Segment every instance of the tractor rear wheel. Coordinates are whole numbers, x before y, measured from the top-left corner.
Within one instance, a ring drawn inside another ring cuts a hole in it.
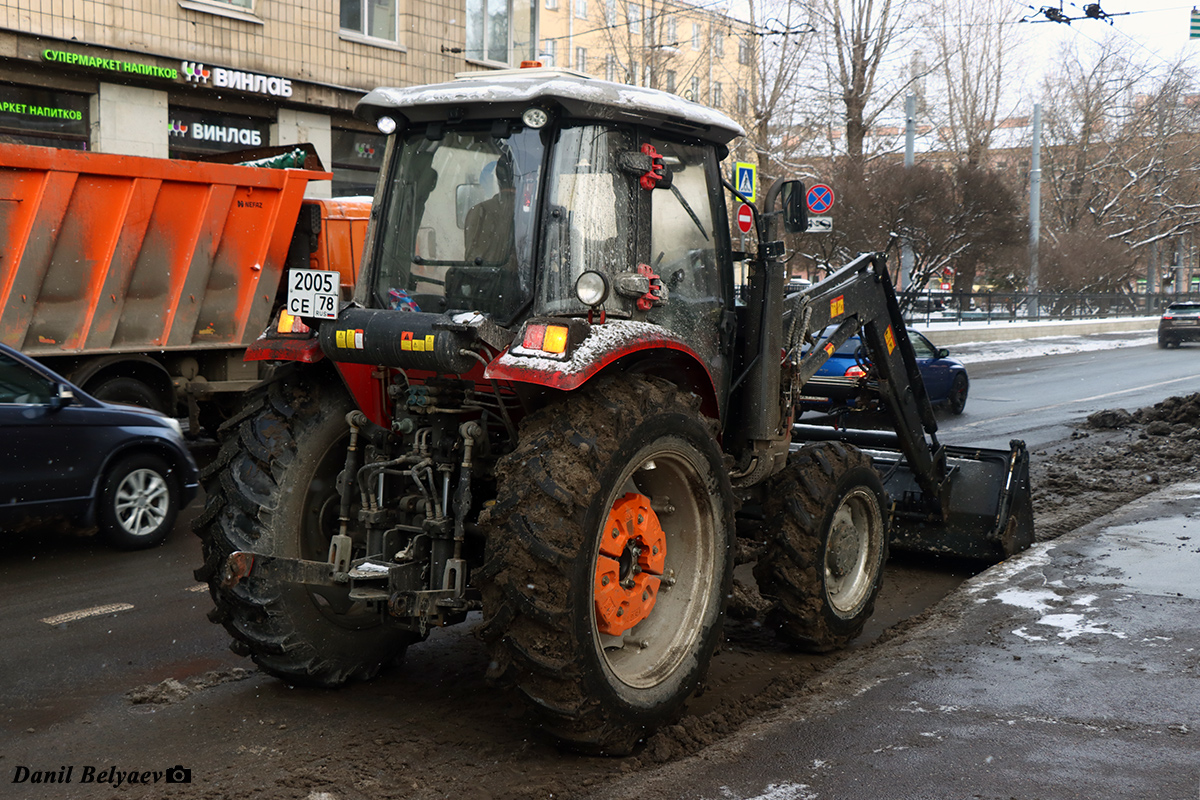
[[[762,594],[777,603],[767,617],[781,639],[801,650],[824,653],[844,646],[860,633],[873,612],[887,553],[887,534],[883,514],[887,504],[881,481],[869,458],[855,448],[834,441],[806,445],[790,458],[787,467],[772,479],[766,490],[767,529],[774,532],[753,571]]]
[[[619,377],[528,417],[522,426],[519,446],[500,463],[497,502],[484,516],[488,554],[481,572],[485,621],[479,631],[492,650],[492,677],[519,690],[551,738],[581,752],[624,755],[659,726],[674,721],[702,682],[720,641],[722,617],[732,580],[733,497],[711,423],[698,411],[698,400],[666,382],[644,377]]]
[[[356,406],[333,376],[314,370],[310,381],[297,369],[289,375],[249,393],[242,410],[221,427],[219,456],[201,473],[207,497],[204,511],[193,524],[203,543],[204,565],[196,571],[197,579],[207,580],[216,606],[209,618],[224,625],[234,639],[232,650],[251,657],[262,670],[295,684],[331,687],[349,680],[372,678],[381,667],[399,657],[415,636],[386,626],[378,610],[348,597],[348,589],[306,586],[252,574],[229,588],[221,585],[225,559],[234,551],[319,561],[327,560],[330,537],[336,532],[339,501],[336,478],[344,466],[349,430],[345,417]]]

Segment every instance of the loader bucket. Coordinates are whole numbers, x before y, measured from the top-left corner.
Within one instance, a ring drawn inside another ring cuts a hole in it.
[[[890,528],[890,545],[893,549],[959,557],[995,563],[1027,548],[1034,542],[1034,531],[1028,454],[1022,441],[1014,440],[1008,451],[988,449],[946,446],[948,477],[939,503],[928,502],[903,464],[897,464],[884,486],[895,503]],[[934,507],[930,512],[922,512],[921,505]]]
[[[1028,452],[1020,439],[1011,441],[1009,450],[946,446],[947,475],[939,496],[931,497],[923,491],[898,448],[896,435],[888,431],[831,429],[797,425],[802,440],[835,439],[855,445],[872,457],[873,464],[880,473],[891,504],[889,543],[893,550],[959,557],[993,564],[1029,547],[1034,542],[1034,532]]]

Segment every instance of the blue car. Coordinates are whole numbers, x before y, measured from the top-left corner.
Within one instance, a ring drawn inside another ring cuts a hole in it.
[[[85,527],[97,526],[105,541],[118,549],[135,550],[160,544],[171,531],[178,513],[198,493],[198,471],[175,419],[147,409],[106,403],[93,398],[52,371],[7,346],[0,344],[0,530],[22,527],[48,519],[64,518]]]
[[[859,393],[860,382],[867,374],[866,353],[858,336],[852,336],[826,362],[803,388],[802,410],[832,411],[854,402]],[[908,328],[908,334],[916,355],[918,366],[931,402],[935,407],[942,406],[954,414],[962,414],[969,391],[969,379],[964,364],[950,357],[947,349],[935,347],[919,332]]]

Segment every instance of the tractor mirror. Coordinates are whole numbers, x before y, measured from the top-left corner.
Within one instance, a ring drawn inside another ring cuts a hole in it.
[[[806,190],[803,181],[786,181],[781,188],[781,197],[783,209],[783,216],[784,230],[789,233],[801,233],[807,230]]]

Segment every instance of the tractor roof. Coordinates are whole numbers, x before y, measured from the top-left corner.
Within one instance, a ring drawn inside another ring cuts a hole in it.
[[[384,116],[402,117],[409,122],[488,120],[519,117],[529,107],[538,106],[574,119],[636,123],[686,134],[721,144],[744,135],[744,129],[726,115],[669,93],[596,79],[570,70],[550,68],[522,69],[464,73],[447,83],[400,88],[378,88],[359,101],[355,115],[373,122]]]

